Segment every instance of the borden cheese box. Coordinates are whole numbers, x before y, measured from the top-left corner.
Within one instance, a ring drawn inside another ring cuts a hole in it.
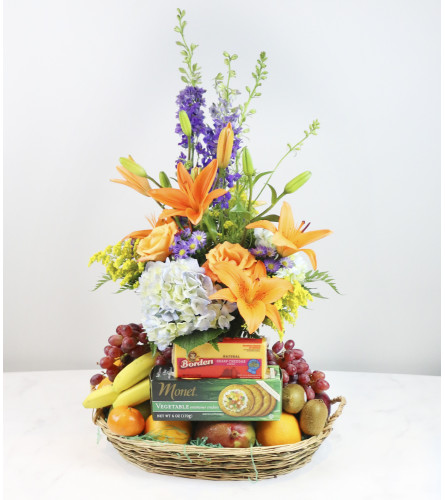
[[[240,338],[226,338],[217,343],[219,351],[209,343],[201,345],[193,349],[187,354],[186,350],[175,344],[173,350],[172,359],[174,370],[174,376],[178,378],[246,378],[259,379],[264,378],[267,365],[267,345],[265,339]]]
[[[280,420],[282,408],[281,400],[282,388],[281,371],[278,366],[271,366],[266,369],[265,379],[217,379],[213,378],[181,379],[175,378],[172,369],[157,365],[151,372],[151,399],[153,419],[165,421],[173,420],[188,421],[249,421]]]

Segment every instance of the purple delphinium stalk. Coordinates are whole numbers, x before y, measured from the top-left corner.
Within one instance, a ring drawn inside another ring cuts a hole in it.
[[[234,173],[232,174],[228,171],[225,176],[227,182],[227,186],[229,189],[233,187],[236,181],[238,181],[241,177],[242,176],[241,173]]]
[[[198,154],[202,154],[203,147],[199,142],[199,136],[205,133],[206,127],[204,123],[204,114],[205,100],[203,96],[206,90],[198,87],[188,86],[181,90],[175,102],[178,106],[177,119],[179,116],[179,111],[183,110],[186,111],[190,121],[193,133],[192,140],[195,145],[195,148]],[[188,145],[187,136],[183,134],[180,124],[176,124],[175,132],[181,135],[181,140],[179,145],[186,149]],[[185,154],[182,152],[178,161],[182,161],[186,159]]]
[[[273,259],[265,259],[264,262],[266,269],[267,273],[272,274],[276,273],[280,267],[280,262]]]

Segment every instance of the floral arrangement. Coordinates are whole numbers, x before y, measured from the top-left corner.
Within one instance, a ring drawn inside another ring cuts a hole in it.
[[[122,178],[111,181],[130,187],[140,194],[156,201],[161,213],[149,220],[150,227],[131,232],[116,243],[93,255],[89,264],[96,262],[105,266],[105,273],[98,283],[96,289],[108,281],[119,282],[119,291],[135,290],[141,301],[143,327],[152,346],[165,351],[173,342],[188,350],[207,342],[215,343],[220,337],[258,336],[261,324],[272,326],[282,338],[286,323],[295,324],[300,307],[305,307],[315,297],[323,297],[313,287],[314,282],[323,281],[337,291],[334,281],[327,272],[318,271],[315,251],[307,246],[331,234],[327,229],[308,230],[310,223],[296,220],[288,203],[283,201],[278,215],[273,210],[283,198],[296,192],[311,178],[311,172],[302,172],[287,183],[279,195],[271,182],[273,176],[283,161],[292,154],[298,152],[309,137],[317,134],[319,123],[315,120],[297,143],[288,145],[285,153],[272,170],[257,172],[245,142],[248,131],[247,122],[255,113],[251,103],[261,95],[259,91],[268,74],[266,54],[262,51],[252,74],[253,84],[244,88],[247,94],[244,104],[235,104],[242,93],[231,86],[237,74],[232,67],[238,56],[224,52],[225,75],[220,73],[214,78],[215,101],[206,109],[206,90],[201,87],[201,69],[194,61],[196,45],[187,43],[185,36],[185,11],[178,9],[176,33],[184,64],[179,70],[185,87],[179,92],[176,102],[178,106],[176,132],[180,136],[178,157],[172,159],[172,173],[160,172],[158,181],[131,157],[121,159],[117,169]],[[268,202],[260,201],[267,194],[271,194]]]

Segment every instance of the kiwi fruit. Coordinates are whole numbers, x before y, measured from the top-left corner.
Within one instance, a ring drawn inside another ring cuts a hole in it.
[[[297,384],[290,384],[283,388],[282,397],[282,406],[284,411],[288,413],[295,414],[299,413],[305,405],[305,392],[302,386]]]
[[[328,415],[328,411],[324,401],[317,399],[313,399],[306,403],[300,413],[300,428],[305,434],[313,436],[318,435],[324,428]]]

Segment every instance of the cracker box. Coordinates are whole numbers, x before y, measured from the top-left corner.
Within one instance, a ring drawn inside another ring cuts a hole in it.
[[[267,362],[267,344],[265,339],[239,338],[226,338],[217,343],[218,350],[209,343],[201,345],[193,349],[187,354],[186,350],[175,344],[173,349],[172,360],[175,378],[226,378],[261,379],[265,377]]]
[[[281,406],[282,382],[280,369],[276,366],[271,366],[267,368],[264,379],[237,379],[236,381],[229,379],[201,378],[195,379],[181,379],[175,378],[172,368],[167,369],[161,366],[156,366],[153,370],[151,376],[151,395],[153,419],[166,421],[170,420],[191,421],[262,421],[279,420],[282,411]]]

